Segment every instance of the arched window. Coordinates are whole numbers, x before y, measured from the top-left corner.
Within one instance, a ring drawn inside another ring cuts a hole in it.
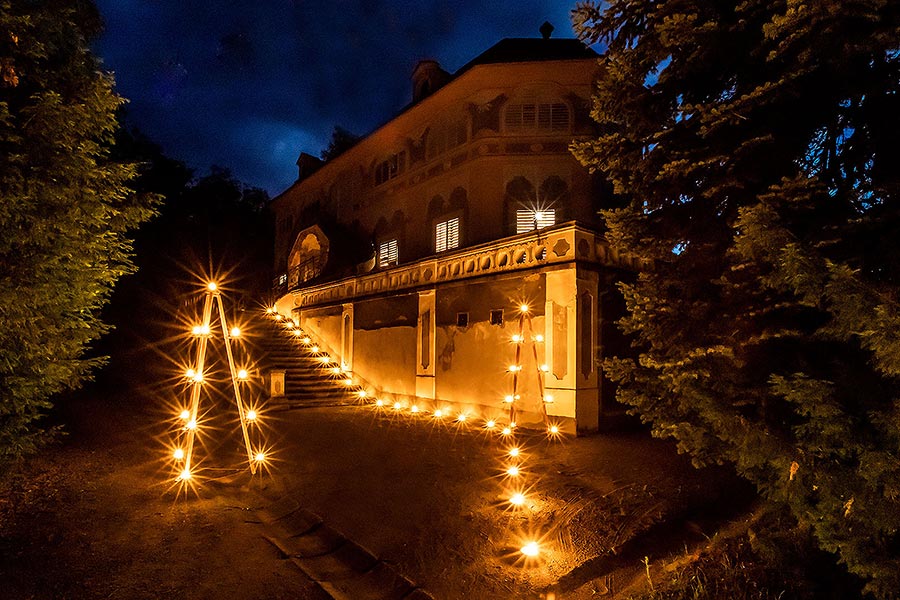
[[[463,240],[463,225],[466,217],[467,203],[467,191],[461,187],[457,187],[451,192],[449,200],[445,201],[441,196],[434,197],[428,205],[428,217],[432,224],[432,240],[434,252],[439,253],[461,247]]]

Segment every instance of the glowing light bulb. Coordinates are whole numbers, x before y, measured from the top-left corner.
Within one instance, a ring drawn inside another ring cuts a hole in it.
[[[308,337],[303,337],[301,340],[302,343],[306,345],[310,344],[311,343],[311,339]],[[298,330],[297,335],[301,334],[300,333]]]
[[[210,331],[210,326],[207,324],[205,324],[200,327],[200,333],[203,335],[209,335]]]
[[[521,368],[521,366],[519,365],[510,365],[508,370],[511,372],[518,372]]]
[[[288,320],[285,322],[285,326],[289,329],[293,329],[294,328],[294,324],[292,320]]]
[[[202,331],[202,327],[199,325],[197,325],[192,328],[192,334],[196,336],[197,336],[201,335]]]
[[[203,376],[202,372],[197,371],[193,376],[193,381],[196,383],[202,383],[204,379]]]
[[[349,386],[352,385],[353,385],[353,379],[351,378],[347,378],[344,380],[344,384]]]
[[[237,374],[238,379],[242,380],[246,380],[248,377],[248,371],[245,369],[240,369]]]
[[[521,553],[526,556],[532,558],[538,556],[540,551],[538,543],[533,541],[524,545],[521,549]]]
[[[394,404],[393,402],[393,407],[395,410],[399,410],[402,408],[402,404],[399,402],[395,402]]]
[[[511,435],[512,431],[511,428],[507,427],[506,427],[502,429],[501,433],[504,435]]]
[[[320,358],[321,361],[326,364],[330,362],[331,362],[331,360],[330,356],[326,354],[321,357]]]
[[[559,433],[559,427],[556,425],[551,425],[548,430],[551,435],[555,435]]]
[[[513,395],[508,395],[504,397],[504,402],[508,403],[512,403],[514,400],[514,399]]]
[[[488,420],[485,424],[486,428],[488,428],[490,429],[495,427],[496,426],[496,422],[493,420]]]
[[[509,502],[516,506],[520,506],[524,504],[525,500],[525,496],[521,493],[515,493],[510,497]]]
[[[336,375],[340,375],[341,373],[341,368],[336,366],[331,368],[331,372]]]
[[[319,346],[315,345],[313,345],[310,349],[312,353],[318,353],[319,351]]]
[[[254,421],[256,420],[258,415],[256,411],[251,409],[247,411],[246,415],[246,419],[249,421]]]
[[[412,413],[418,413],[420,409],[419,408],[417,405],[413,405],[410,410],[411,410]]]
[[[457,416],[457,421],[461,422],[465,422],[467,418],[467,417],[466,413],[459,413],[458,418]]]
[[[509,426],[512,430],[513,429],[517,427],[517,423],[513,421],[514,422],[510,422]]]
[[[174,450],[173,455],[174,459],[178,460],[182,460],[184,457],[184,453],[183,449],[179,448],[178,448]]]
[[[274,317],[276,321],[281,321],[283,317],[282,316],[280,313],[275,313],[275,317]]]
[[[254,456],[254,460],[257,462],[264,462],[266,459],[266,454],[263,452],[257,452]]]
[[[533,337],[533,339],[534,341],[540,343],[544,342],[544,336],[540,334],[538,334]]]
[[[384,405],[384,401],[380,399],[377,399],[375,403],[377,407],[383,407]]]
[[[520,449],[516,447],[514,447],[510,449],[508,453],[510,457],[518,457],[520,454]]]
[[[528,305],[523,303],[524,304],[521,304],[519,308],[520,312],[524,314],[528,313],[530,309]]]
[[[520,471],[518,466],[510,466],[506,471],[507,475],[514,477],[518,476],[520,475]]]
[[[300,337],[302,334],[301,330],[297,329],[294,329],[293,331],[293,335],[296,337]]]
[[[516,334],[511,337],[513,343],[519,343],[523,341],[522,335]]]
[[[189,469],[184,469],[179,475],[178,479],[184,481],[190,480],[192,478],[192,474]]]
[[[198,427],[197,426],[196,420],[190,420],[185,424],[186,429],[190,430],[194,430]]]
[[[360,398],[365,398],[368,396],[368,392],[365,390],[359,390],[357,393]]]
[[[443,416],[443,411],[440,409],[438,409],[434,411],[434,417],[438,418],[442,418]]]
[[[266,307],[266,311],[265,309],[266,314],[271,314],[274,312],[274,308],[270,307]]]
[[[241,336],[241,332],[240,328],[236,327],[233,327],[230,332],[231,337],[233,338],[237,338]]]
[[[190,368],[186,370],[185,375],[187,378],[191,378],[192,379],[195,375],[195,370],[191,368]]]
[[[190,414],[188,410],[182,410],[179,416],[181,420],[188,420],[190,416]]]
[[[549,394],[545,394],[544,398],[544,402],[547,403],[552,403],[554,402],[554,398],[553,396]]]
[[[208,290],[211,291],[216,291],[218,288],[217,284],[214,282],[209,282],[207,286]]]
[[[545,373],[549,371],[549,367],[547,364],[543,364],[540,366],[540,370]]]

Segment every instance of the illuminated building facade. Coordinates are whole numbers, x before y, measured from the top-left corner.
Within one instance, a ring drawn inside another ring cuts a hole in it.
[[[445,404],[470,408],[489,418],[515,405],[522,424],[540,421],[545,410],[568,430],[597,430],[615,407],[598,371],[598,358],[620,343],[612,320],[620,310],[613,282],[636,267],[632,258],[612,252],[598,231],[597,211],[609,197],[608,189],[575,160],[567,148],[572,140],[596,135],[589,111],[592,82],[598,75],[597,55],[574,39],[504,39],[451,75],[433,61],[422,61],[412,74],[413,102],[389,121],[326,163],[304,153],[298,158],[299,180],[272,201],[276,217],[277,311],[294,317],[336,359],[385,397],[437,408]]]

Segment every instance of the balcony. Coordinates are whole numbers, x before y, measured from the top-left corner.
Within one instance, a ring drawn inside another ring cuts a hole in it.
[[[647,270],[650,266],[649,262],[629,254],[616,251],[598,234],[573,222],[569,222],[552,227],[526,233],[393,267],[366,274],[303,288],[302,274],[308,272],[302,263],[289,272],[289,294],[294,296],[293,306],[302,308],[351,301],[357,298],[433,286],[442,283],[575,262],[593,263],[602,266],[628,270]]]

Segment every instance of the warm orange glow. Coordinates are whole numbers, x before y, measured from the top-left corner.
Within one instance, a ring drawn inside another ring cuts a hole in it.
[[[192,478],[192,474],[190,470],[188,469],[184,469],[180,474],[178,478],[179,480],[186,481],[191,479]]]
[[[270,307],[266,307],[266,314],[271,314],[274,312],[274,308]]]
[[[365,398],[368,396],[368,392],[365,390],[359,390],[357,393],[360,398]]]
[[[242,380],[246,380],[247,379],[249,375],[247,370],[245,369],[240,369],[237,374],[238,379]]]
[[[400,402],[396,402],[392,405],[395,410],[399,410],[402,408],[402,404]]]
[[[501,433],[504,435],[511,435],[512,431],[510,427],[506,427],[502,429]]]
[[[554,398],[553,396],[549,394],[545,394],[544,398],[544,402],[547,403],[552,403],[554,402]]]
[[[520,449],[516,447],[512,447],[508,452],[509,456],[512,457],[516,457],[520,455]]]
[[[241,332],[240,328],[236,327],[233,327],[230,332],[231,337],[233,338],[237,338],[241,336]]]
[[[190,414],[188,410],[184,409],[186,410],[182,410],[179,416],[181,420],[187,420],[190,418]]]
[[[319,346],[315,345],[313,345],[310,349],[312,353],[318,353],[320,349],[319,350]]]
[[[509,476],[515,477],[520,475],[520,472],[519,467],[514,465],[509,467],[506,472]]]
[[[538,542],[532,541],[524,545],[521,549],[521,553],[526,556],[532,558],[538,556],[540,550]]]
[[[320,361],[324,364],[331,362],[331,357],[327,354],[320,357]]]
[[[247,411],[246,415],[246,419],[249,421],[254,421],[256,420],[258,415],[256,411],[251,409]]]
[[[202,331],[202,327],[199,325],[197,325],[192,328],[192,334],[196,336],[197,336],[201,335]]]
[[[302,334],[301,330],[298,329],[294,329],[293,331],[293,335],[296,337],[300,337]]]
[[[336,366],[331,368],[331,372],[336,375],[338,375],[342,373],[341,368]]]
[[[528,313],[530,309],[528,305],[523,303],[524,304],[521,304],[519,308],[520,312],[524,314]]]
[[[280,313],[275,313],[275,317],[274,317],[276,321],[281,321],[283,317],[282,316]]]
[[[178,460],[182,460],[184,457],[184,453],[183,449],[179,448],[178,448],[174,450],[173,455],[174,459]]]
[[[485,427],[489,429],[493,428],[496,426],[496,422],[493,420],[489,420],[485,423]]]
[[[508,395],[504,398],[504,402],[509,403],[511,403],[515,400],[514,399],[513,395]]]
[[[190,368],[186,370],[185,375],[188,378],[193,378],[195,375],[195,370],[191,368]]]
[[[190,420],[185,424],[186,429],[190,430],[194,430],[198,427],[197,426],[196,420]]]
[[[554,435],[559,434],[559,427],[556,425],[551,425],[548,430],[550,434]]]
[[[545,373],[549,371],[549,367],[547,364],[543,364],[540,366],[540,370]]]
[[[512,495],[509,500],[510,503],[516,506],[522,506],[525,502],[525,498],[524,494],[516,492]]]
[[[263,452],[257,452],[254,456],[254,460],[257,462],[264,462],[266,459],[266,454]]]
[[[200,327],[200,333],[203,335],[209,335],[210,333],[210,326],[207,324],[205,324]]]
[[[287,320],[285,323],[286,328],[289,329],[293,329],[294,327],[294,322],[291,320]]]
[[[540,334],[538,334],[533,337],[533,340],[538,343],[542,343],[544,340],[544,336]]]
[[[383,407],[384,405],[384,401],[380,399],[377,399],[375,403],[377,407]]]
[[[311,343],[311,339],[308,337],[303,337],[301,340],[302,343],[306,345],[310,344]],[[300,333],[301,332],[297,331],[297,335],[300,335]]]
[[[353,385],[353,379],[351,378],[347,378],[344,380],[344,384],[349,386],[352,385]]]
[[[510,365],[508,369],[511,372],[517,372],[521,370],[522,369],[521,365]]]
[[[434,417],[438,418],[442,418],[443,416],[443,411],[440,409],[438,409],[434,411]]]
[[[517,427],[517,423],[513,421],[514,422],[510,422],[509,427],[513,429]]]
[[[193,376],[193,381],[197,383],[202,383],[204,379],[203,376],[202,372],[197,371]]]
[[[217,284],[214,282],[209,282],[207,286],[208,290],[211,291],[216,291],[218,288]]]
[[[467,417],[466,413],[459,413],[458,418],[457,416],[457,421],[462,422],[466,421]]]
[[[523,337],[518,334],[516,334],[511,337],[513,343],[520,343],[523,341]]]
[[[420,410],[418,406],[417,405],[413,405],[410,410],[413,413],[418,413]]]

